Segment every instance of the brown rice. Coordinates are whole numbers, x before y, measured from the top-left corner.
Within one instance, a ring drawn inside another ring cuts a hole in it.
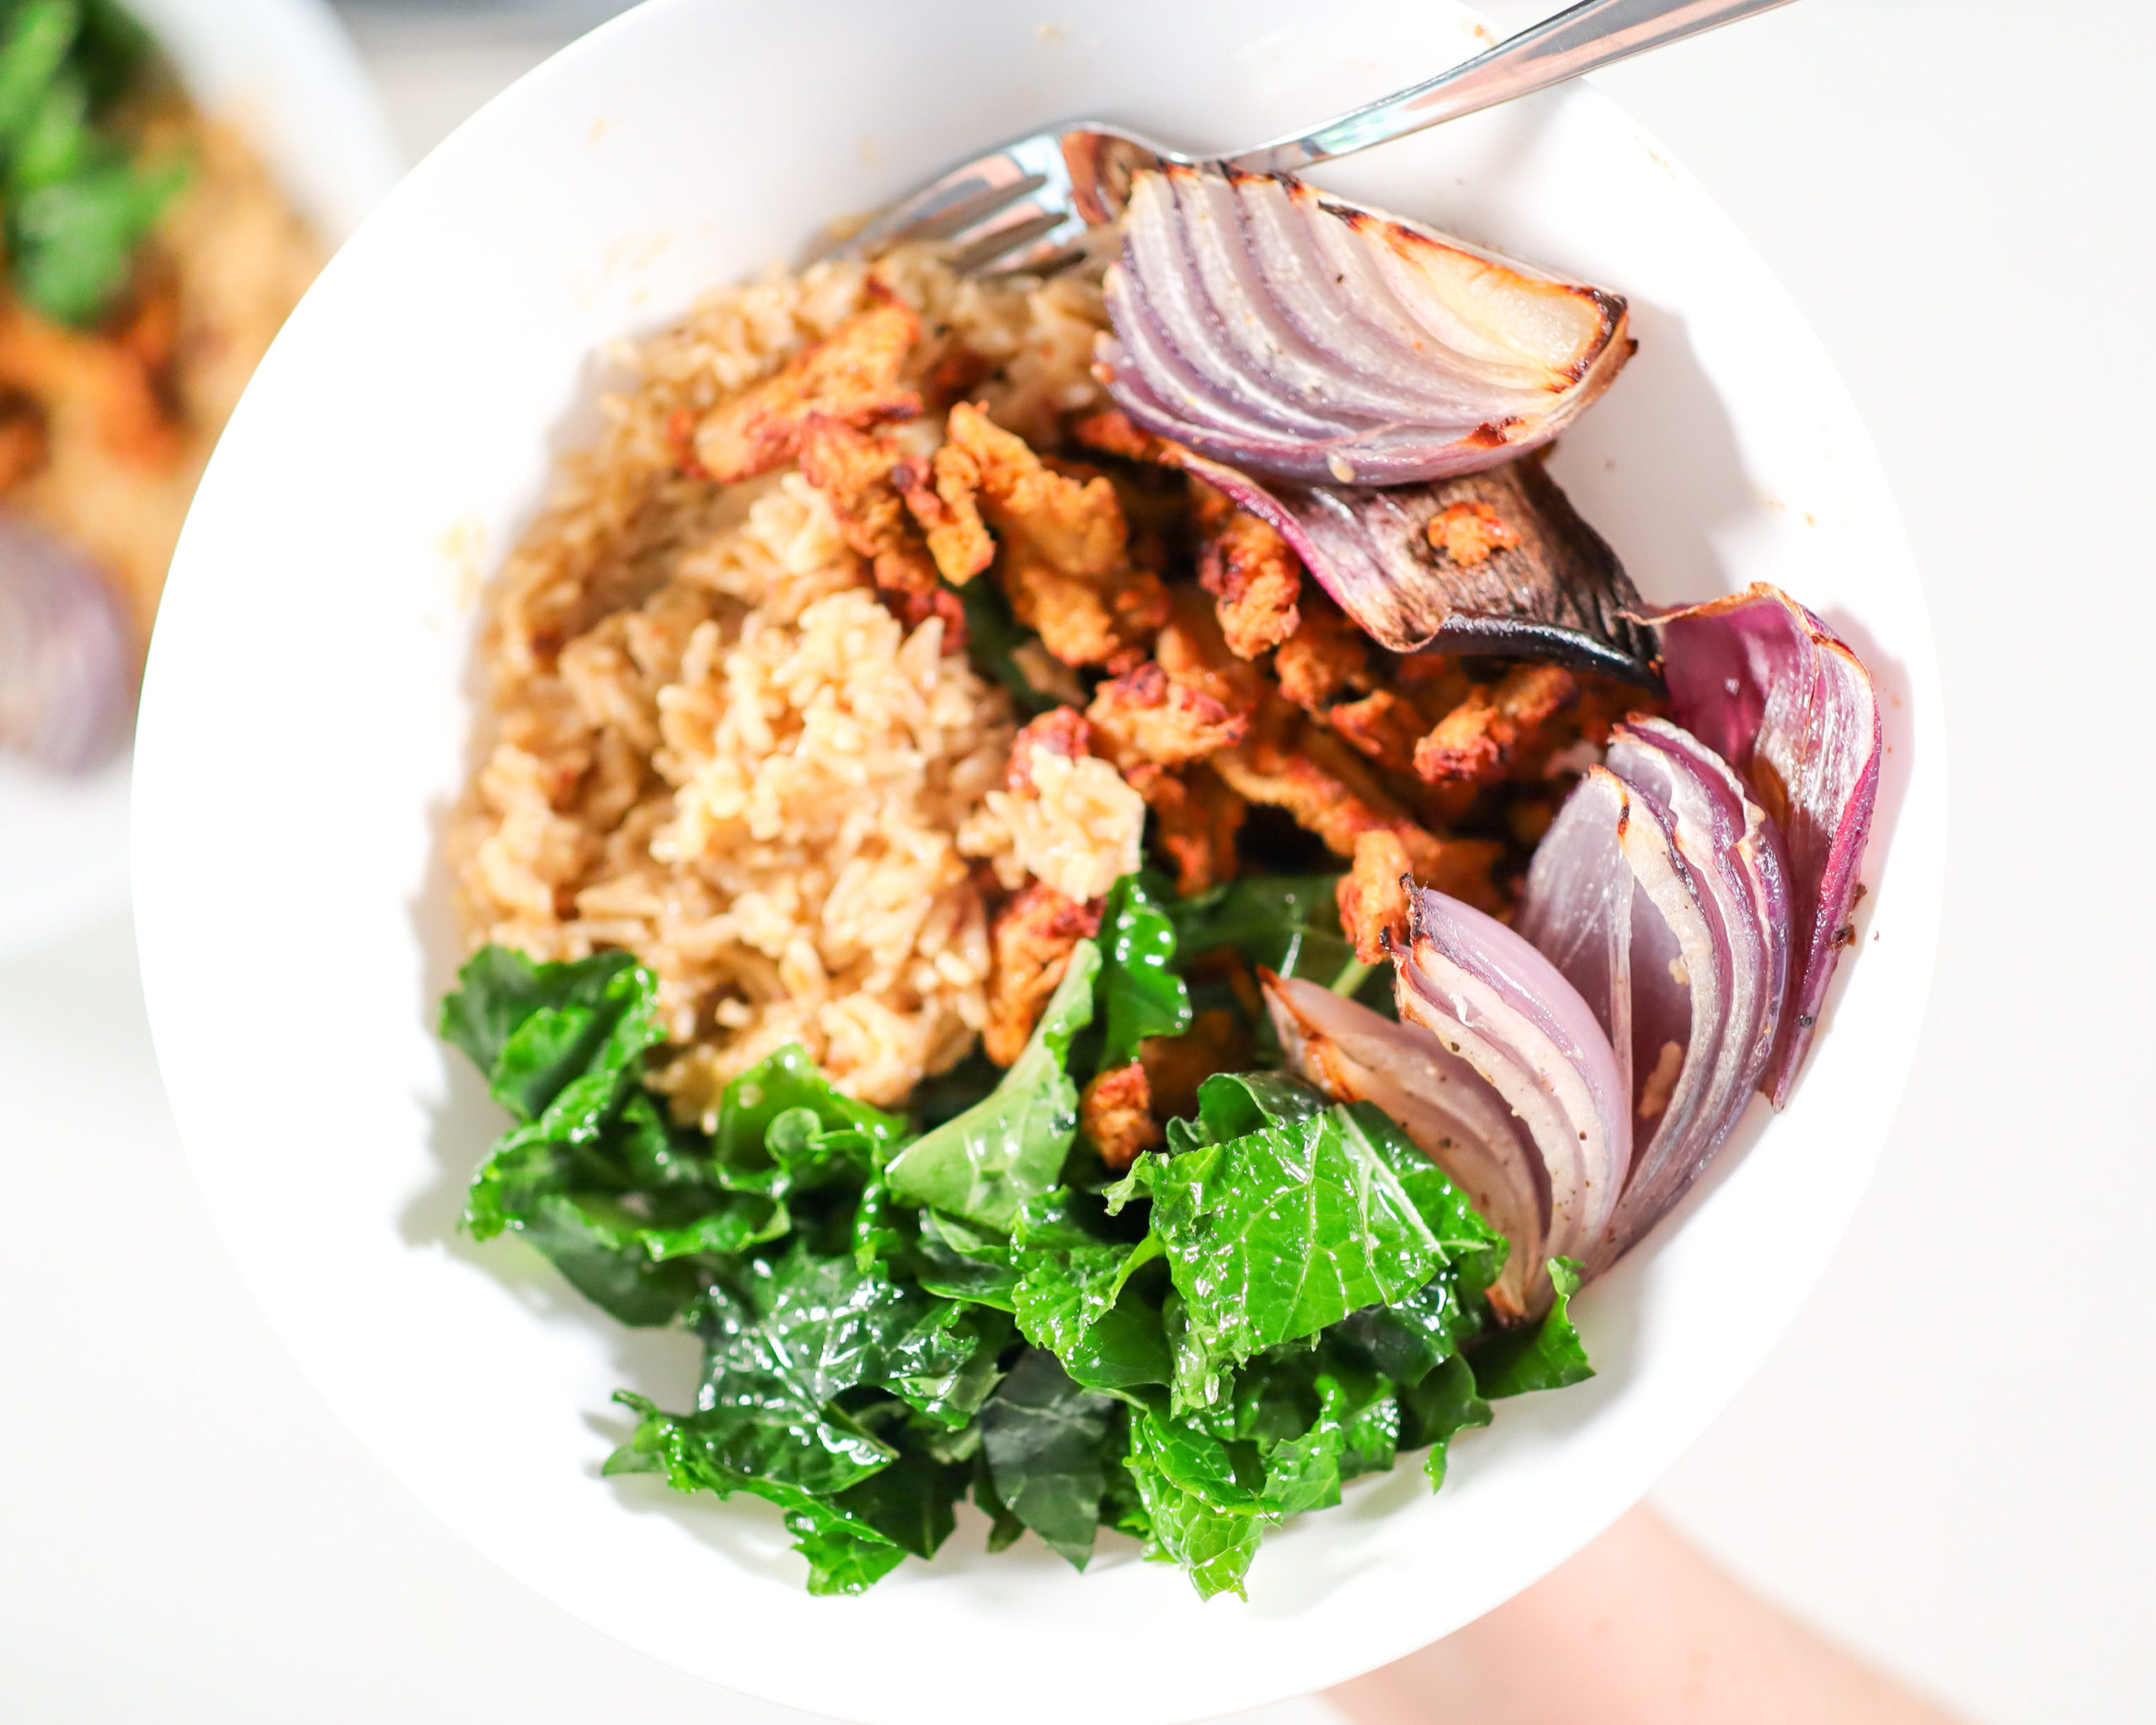
[[[1011,887],[1031,873],[1076,899],[1092,899],[1137,863],[1144,804],[1105,761],[1059,762],[1023,793],[1002,788],[1014,721],[1006,697],[945,646],[940,619],[907,631],[882,605],[820,494],[791,469],[728,488],[682,473],[674,428],[755,382],[871,301],[870,274],[858,264],[825,264],[713,293],[675,328],[616,355],[631,381],[607,400],[600,446],[568,463],[561,490],[494,582],[481,651],[494,706],[483,759],[452,832],[451,849],[467,936],[555,959],[625,948],[656,972],[670,1047],[654,1077],[683,1119],[712,1119],[725,1081],[780,1044],[798,1040],[837,1083],[865,1100],[891,1105],[971,1049],[984,1018],[990,955],[978,862]],[[1098,404],[1088,361],[1103,315],[1095,283],[1081,272],[1039,286],[963,282],[929,255],[902,254],[876,266],[878,280],[996,367],[976,393],[999,423],[1048,447],[1064,414]]]

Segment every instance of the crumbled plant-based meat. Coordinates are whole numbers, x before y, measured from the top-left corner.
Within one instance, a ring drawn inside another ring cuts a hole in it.
[[[1441,837],[1422,828],[1371,777],[1366,766],[1337,740],[1307,724],[1273,732],[1214,756],[1212,764],[1231,787],[1248,800],[1281,808],[1338,856],[1352,859],[1358,835],[1374,829],[1395,831],[1406,848],[1412,871],[1423,883],[1488,911],[1501,909],[1503,902],[1489,876],[1502,853],[1501,844],[1482,839]]]
[[[19,306],[0,307],[0,385],[40,401],[67,400],[79,403],[106,451],[131,465],[150,470],[168,468],[179,458],[185,445],[183,428],[160,394],[157,376],[136,350],[125,343],[69,329]]]
[[[1406,883],[1413,878],[1406,848],[1396,832],[1375,829],[1357,836],[1352,869],[1341,878],[1336,889],[1342,927],[1362,963],[1375,964],[1406,949],[1408,935],[1408,903]]]
[[[1427,714],[1441,715],[1469,697],[1474,681],[1454,654],[1427,651],[1400,656],[1394,664],[1390,681]]]
[[[1520,536],[1485,501],[1463,499],[1438,510],[1426,525],[1425,535],[1430,545],[1458,567],[1471,567],[1481,563],[1496,552],[1517,547]]]
[[[1417,747],[1430,727],[1428,718],[1417,706],[1388,689],[1380,688],[1354,701],[1338,702],[1326,710],[1323,716],[1332,729],[1367,757],[1388,770],[1404,774],[1414,772]]]
[[[918,316],[894,299],[869,307],[846,319],[828,339],[792,356],[777,372],[714,409],[694,429],[691,442],[696,465],[706,477],[727,483],[771,470],[798,455],[807,419],[819,414],[856,427],[919,416],[922,405],[920,395],[901,380],[905,361],[921,330]]]
[[[1151,1110],[1151,1096],[1146,1068],[1136,1060],[1127,1065],[1102,1071],[1086,1085],[1080,1105],[1080,1127],[1110,1170],[1126,1171],[1140,1153],[1162,1142],[1162,1131]]]
[[[992,960],[982,1044],[990,1060],[1006,1067],[1022,1053],[1044,1007],[1064,974],[1076,943],[1097,933],[1102,913],[1101,902],[1081,903],[1036,880],[1024,887],[997,911],[990,927]]]
[[[1169,615],[1168,592],[1158,576],[1149,571],[1125,569],[1106,582],[1069,574],[1019,531],[1011,531],[1004,536],[1000,577],[1017,621],[1037,633],[1048,652],[1067,666],[1103,666],[1113,671],[1129,670],[1144,660],[1145,649]]]
[[[1070,432],[1075,441],[1085,446],[1128,460],[1168,467],[1179,466],[1183,451],[1180,446],[1138,427],[1121,409],[1110,409],[1082,417],[1073,423]]]
[[[893,481],[921,531],[940,574],[953,585],[962,585],[988,568],[994,559],[995,546],[979,513],[975,494],[979,485],[979,467],[964,451],[945,444],[927,461],[909,457],[894,470]]]
[[[1294,634],[1281,644],[1274,656],[1274,670],[1283,692],[1296,706],[1318,713],[1349,688],[1364,691],[1370,687],[1369,639],[1332,602],[1312,598],[1300,606],[1300,622]]]
[[[1577,701],[1578,684],[1573,675],[1558,665],[1540,665],[1513,667],[1494,687],[1478,685],[1414,747],[1414,771],[1428,782],[1487,783],[1502,777],[1522,753],[1542,745],[1541,728]]]
[[[1215,596],[1218,617],[1228,646],[1240,658],[1252,659],[1289,639],[1299,628],[1302,569],[1299,559],[1274,527],[1239,509],[1214,532],[1207,536],[1200,563],[1199,585]]]
[[[995,362],[963,343],[945,338],[921,367],[919,387],[927,412],[942,413],[968,395],[995,370]]]
[[[1224,638],[1235,655],[1254,660],[1296,633],[1303,572],[1299,558],[1274,528],[1257,517],[1237,508],[1219,492],[1193,476],[1190,481],[1191,512],[1201,541],[1199,582],[1214,597]],[[1182,446],[1138,429],[1119,409],[1088,416],[1075,424],[1072,433],[1080,442],[1107,454],[1167,467],[1181,467],[1187,452]]]
[[[915,530],[893,475],[900,461],[900,451],[888,438],[818,413],[803,420],[798,461],[803,477],[825,495],[850,547],[870,562],[875,585],[889,591],[913,595],[931,594],[937,585],[937,569],[926,545]]]
[[[21,392],[0,391],[0,494],[4,494],[35,475],[46,465],[50,456],[50,433],[44,409],[36,398]]]
[[[1171,612],[1154,644],[1155,659],[1171,680],[1210,697],[1231,713],[1255,716],[1272,694],[1272,683],[1261,667],[1237,656],[1229,650],[1214,607],[1199,590],[1181,584],[1170,590]]]
[[[949,443],[971,458],[979,473],[978,492],[990,521],[999,531],[1022,533],[1043,558],[1065,575],[1098,580],[1115,574],[1126,566],[1127,527],[1112,485],[1103,476],[1077,479],[1049,467],[1022,439],[994,425],[980,408],[963,402],[952,409],[946,430]]]
[[[1236,869],[1235,839],[1248,812],[1246,800],[1203,764],[1194,764],[1178,773],[1161,775],[1145,790],[1154,817],[1156,838],[1177,868],[1177,895],[1187,898],[1234,878]]]
[[[1171,680],[1159,663],[1149,660],[1129,672],[1103,683],[1096,692],[1086,713],[1100,751],[1125,775],[1143,763],[1172,768],[1203,758],[1241,740],[1248,728],[1248,718],[1231,712],[1208,694]]]

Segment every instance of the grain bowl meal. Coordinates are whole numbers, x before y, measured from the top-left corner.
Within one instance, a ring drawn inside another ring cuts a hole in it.
[[[0,196],[7,254],[0,272],[0,745],[63,771],[94,766],[125,740],[142,652],[178,534],[212,447],[268,344],[321,265],[322,248],[241,135],[195,108],[141,26],[111,0],[15,0],[0,6]]]
[[[707,1365],[690,1412],[622,1391],[638,1420],[607,1470],[778,1504],[819,1592],[855,1592],[946,1541],[970,1496],[1000,1550],[1029,1531],[1082,1569],[1104,1527],[1186,1568],[1202,1594],[1240,1591],[1264,1531],[1414,1450],[1437,1485],[1451,1439],[1503,1398],[1588,1375],[1569,1301],[1670,1213],[1758,1092],[1787,1102],[1849,932],[1879,771],[1879,719],[1864,668],[1817,618],[1772,587],[1657,611],[1545,470],[1547,444],[1616,378],[1633,351],[1625,301],[1278,176],[1148,171],[1097,254],[1050,277],[967,277],[921,246],[723,288],[621,361],[605,427],[492,583],[481,651],[492,704],[450,847],[470,956],[440,1021],[514,1119],[471,1186],[468,1231],[519,1234],[614,1318],[698,1332]]]

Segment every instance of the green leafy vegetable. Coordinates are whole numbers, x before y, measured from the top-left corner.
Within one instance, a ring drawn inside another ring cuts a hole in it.
[[[727,1464],[701,1416],[675,1416],[663,1413],[644,1397],[617,1391],[615,1400],[641,1415],[639,1426],[629,1442],[616,1450],[603,1466],[606,1475],[660,1472],[675,1489],[685,1492],[709,1491],[723,1498],[744,1491],[779,1505],[798,1550],[810,1564],[808,1589],[813,1594],[858,1594],[886,1574],[905,1558],[906,1548],[860,1512],[776,1480],[743,1472]]]
[[[706,1365],[693,1411],[675,1414],[625,1391],[639,1423],[606,1471],[658,1473],[678,1490],[758,1495],[780,1507],[817,1593],[852,1593],[948,1540],[968,1491],[990,1516],[991,1550],[1030,1530],[1081,1568],[1106,1525],[1187,1570],[1202,1595],[1241,1591],[1261,1539],[1284,1517],[1337,1504],[1347,1482],[1419,1449],[1433,1487],[1443,1480],[1450,1439],[1491,1417],[1487,1398],[1574,1381],[1587,1370],[1567,1311],[1577,1268],[1556,1264],[1559,1304],[1533,1331],[1492,1336],[1486,1295],[1507,1248],[1443,1172],[1370,1104],[1342,1107],[1279,1072],[1214,1075],[1201,1086],[1193,1117],[1168,1123],[1167,1146],[1101,1191],[1097,1162],[1076,1155],[1074,1061],[1129,1059],[1146,1036],[1177,1033],[1189,1019],[1173,921],[1150,883],[1131,879],[1109,895],[1101,948],[1082,943],[1019,1061],[922,1134],[834,1087],[798,1047],[781,1048],[728,1084],[706,1132],[674,1124],[640,1079],[658,1035],[654,978],[622,953],[548,965],[490,947],[474,957],[442,1008],[442,1033],[471,1055],[514,1122],[473,1179],[466,1220],[475,1238],[512,1231],[543,1251],[579,1290],[626,1322],[688,1324],[703,1337]]]
[[[488,1076],[491,1094],[520,1119],[537,1119],[574,1085],[584,1084],[576,1097],[579,1127],[601,1093],[616,1089],[643,1052],[663,1039],[655,1020],[656,982],[626,953],[607,953],[573,963],[536,964],[503,948],[488,946],[473,957],[460,974],[460,987],[444,1001],[440,1031]]]
[[[1387,1380],[1371,1375],[1325,1373],[1314,1379],[1320,1411],[1305,1433],[1265,1447],[1265,1497],[1282,1514],[1326,1508],[1340,1501],[1342,1481],[1391,1465],[1398,1438],[1399,1411]]]
[[[1342,933],[1337,896],[1337,873],[1305,876],[1244,875],[1202,894],[1177,901],[1169,907],[1179,950],[1193,956],[1225,948],[1234,950],[1251,967],[1264,966],[1282,975],[1305,976],[1328,985],[1354,959],[1353,947]]]
[[[1156,1407],[1134,1410],[1129,1418],[1129,1448],[1126,1464],[1146,1517],[1154,1551],[1186,1568],[1202,1598],[1228,1591],[1244,1595],[1244,1578],[1268,1523],[1263,1496],[1237,1480],[1227,1447],[1199,1430],[1178,1423]]]
[[[865,1174],[883,1151],[898,1142],[905,1129],[902,1120],[838,1092],[820,1074],[800,1045],[789,1043],[733,1080],[723,1092],[711,1152],[719,1181],[731,1189],[782,1198]]]
[[[1107,1237],[1098,1226],[1104,1219],[1099,1201],[1060,1188],[1028,1202],[1020,1214],[1012,1263],[1018,1275],[1013,1306],[1021,1330],[1035,1345],[1051,1349],[1073,1378],[1091,1388],[1118,1391],[1169,1382],[1173,1367],[1159,1300],[1129,1285],[1134,1273],[1162,1256],[1161,1240],[1150,1233],[1136,1242]]]
[[[1569,1316],[1570,1300],[1581,1285],[1581,1265],[1571,1259],[1550,1259],[1550,1274],[1556,1290],[1554,1306],[1534,1327],[1499,1335],[1475,1356],[1475,1376],[1481,1397],[1492,1400],[1574,1384],[1594,1375],[1583,1344]]]
[[[1139,873],[1123,877],[1107,896],[1100,933],[1102,961],[1097,986],[1106,1040],[1100,1064],[1103,1069],[1125,1065],[1136,1058],[1143,1039],[1181,1035],[1190,1028],[1193,1015],[1188,990],[1171,967],[1177,950],[1175,927],[1157,900],[1158,885]]]
[[[1219,1396],[1221,1374],[1267,1348],[1315,1333],[1368,1305],[1390,1303],[1421,1288],[1447,1259],[1433,1224],[1444,1215],[1437,1194],[1452,1190],[1432,1163],[1404,1168],[1384,1138],[1373,1138],[1356,1113],[1334,1106],[1317,1113],[1278,1114],[1267,1124],[1234,1139],[1140,1158],[1112,1199],[1124,1199],[1143,1189],[1153,1199],[1152,1226],[1164,1242],[1184,1312],[1176,1388],[1181,1406],[1209,1405]],[[1215,1077],[1201,1087],[1201,1119],[1207,1092],[1224,1083]]]
[[[913,1142],[890,1161],[885,1175],[894,1193],[912,1203],[1001,1231],[1009,1230],[1022,1203],[1055,1185],[1076,1132],[1078,1089],[1065,1068],[1072,1038],[1092,1019],[1094,980],[1101,964],[1099,948],[1090,941],[1080,941],[1030,1040],[994,1092],[980,1103]]]
[[[657,1042],[654,980],[623,954],[604,954],[572,964],[538,964],[492,946],[474,955],[442,1007],[442,1033],[478,1063],[495,1097],[523,1123],[502,1138],[474,1178],[464,1220],[476,1240],[513,1231],[547,1256],[577,1290],[624,1322],[647,1326],[670,1322],[699,1294],[707,1276],[693,1258],[744,1250],[783,1234],[789,1225],[784,1208],[766,1195],[722,1190],[709,1163],[670,1128],[638,1082],[645,1049]]]
[[[1487,1402],[1478,1391],[1475,1374],[1465,1358],[1455,1354],[1401,1395],[1399,1447],[1406,1450],[1428,1446],[1424,1466],[1433,1490],[1442,1486],[1445,1476],[1449,1439],[1462,1429],[1488,1425],[1492,1416]]]
[[[1325,1097],[1299,1080],[1278,1072],[1256,1072],[1214,1075],[1200,1085],[1198,1114],[1192,1119],[1170,1121],[1166,1135],[1171,1153],[1227,1142],[1259,1130],[1273,1122],[1315,1116],[1328,1105]]]
[[[115,5],[67,0],[19,0],[0,23],[0,182],[4,184],[8,265],[16,291],[39,312],[63,323],[83,326],[96,322],[129,283],[139,247],[189,176],[184,163],[142,163],[131,159],[125,144],[99,124],[103,109],[134,80],[148,51],[147,38]]]
[[[833,1502],[849,1519],[865,1522],[906,1551],[924,1558],[931,1557],[955,1529],[954,1505],[964,1494],[972,1471],[966,1463],[942,1461],[926,1449],[907,1450],[888,1466],[838,1494]]]
[[[1073,1382],[1052,1354],[1036,1346],[1022,1354],[982,1413],[983,1444],[996,1500],[1072,1565],[1083,1570],[1092,1552],[1107,1477],[1101,1458],[1102,1443],[1121,1412],[1118,1402]]]
[[[921,1265],[918,1276],[921,1285],[930,1292],[1009,1312],[1015,1312],[1019,1273],[1013,1263],[1010,1242],[999,1235],[981,1231],[931,1210],[921,1213],[918,1250]]]

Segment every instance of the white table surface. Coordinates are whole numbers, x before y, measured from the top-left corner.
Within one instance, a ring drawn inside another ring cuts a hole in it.
[[[2156,56],[2156,9],[2142,0],[1805,0],[1803,4],[1608,75],[1605,82],[1722,200],[1806,310],[1851,384],[1897,488],[1933,606],[1951,711],[1956,842],[1939,978],[1915,1074],[1879,1178],[1832,1270],[1765,1371],[1654,1495],[1661,1509],[1737,1574],[1977,1722],[2104,1725],[2156,1717],[2156,1515],[2144,1241],[2127,1221],[2156,1211],[2156,1135],[2142,1096],[2152,1022],[2151,823],[2143,761],[2156,569],[2144,514],[2156,363],[2144,309],[2156,265],[2156,153],[2143,80]],[[595,1718],[793,1719],[660,1668],[566,1617],[466,1549],[392,1485],[315,1399],[242,1290],[192,1188],[159,1092],[124,919],[0,967],[0,1716],[16,1722],[583,1722]],[[355,0],[346,9],[415,155],[500,85],[613,8],[602,0],[456,5]],[[1326,1710],[1305,1701],[1251,1717],[1315,1725]],[[1546,8],[1509,0],[1487,9],[1513,24]],[[1039,0],[1045,19],[1083,19],[1083,4]],[[245,1083],[245,1026],[234,1026],[234,1083]],[[310,955],[316,975],[334,983],[334,948]]]

